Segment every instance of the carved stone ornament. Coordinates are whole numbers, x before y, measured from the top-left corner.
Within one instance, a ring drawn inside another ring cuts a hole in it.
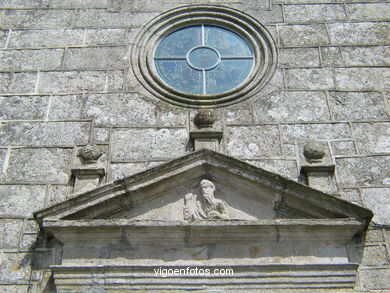
[[[227,205],[225,201],[214,198],[215,186],[210,180],[203,179],[200,183],[200,193],[198,194],[189,193],[185,195],[184,220],[205,220],[228,219],[227,210]]]
[[[93,163],[97,161],[103,154],[103,151],[98,148],[97,146],[91,145],[87,145],[85,146],[79,150],[79,155],[83,160],[84,163]]]
[[[309,162],[321,162],[324,156],[325,156],[325,152],[324,147],[320,144],[316,142],[310,142],[306,144],[304,148],[304,154],[306,158]]]
[[[194,118],[194,122],[197,127],[200,128],[212,127],[215,122],[216,122],[217,118],[213,111],[205,109],[203,109],[198,111]]]
[[[364,234],[373,215],[371,211],[294,181],[230,157],[208,150],[201,150],[173,160],[140,173],[123,178],[78,195],[68,200],[39,211],[34,215],[44,234],[54,237],[61,244],[58,253],[59,258],[54,264],[52,254],[48,254],[48,260],[42,261],[52,273],[54,286],[58,292],[160,292],[186,292],[193,291],[212,292],[251,292],[279,292],[302,288],[302,282],[310,293],[322,288],[326,293],[338,289],[348,293],[354,288],[357,271],[362,260],[361,248],[364,244]],[[235,274],[228,277],[197,275],[190,275],[184,271],[187,267],[205,270],[228,268],[233,270]],[[180,278],[156,276],[155,270],[161,267],[168,270],[184,270]]]

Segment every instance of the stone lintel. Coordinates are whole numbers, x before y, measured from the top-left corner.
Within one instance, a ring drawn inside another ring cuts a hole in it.
[[[219,150],[219,144],[222,138],[224,132],[220,131],[200,130],[198,131],[191,131],[190,133],[190,137],[193,143],[194,151],[197,151],[203,149],[209,149],[215,151]]]

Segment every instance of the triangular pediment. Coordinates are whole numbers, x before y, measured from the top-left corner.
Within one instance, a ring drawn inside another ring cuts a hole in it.
[[[372,213],[368,210],[281,176],[230,157],[208,150],[201,150],[132,176],[126,177],[85,193],[36,213],[37,221],[48,220],[122,219],[145,221],[225,220],[259,220],[285,218],[292,219],[323,219],[346,218],[371,219]],[[206,202],[202,194],[201,181],[207,180],[214,187],[212,204]],[[223,213],[217,217],[212,210],[219,212]],[[214,206],[211,211],[209,206]]]

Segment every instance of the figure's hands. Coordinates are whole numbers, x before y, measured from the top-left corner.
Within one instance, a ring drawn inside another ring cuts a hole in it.
[[[228,218],[227,214],[223,214],[216,211],[212,211],[208,213],[207,218],[210,219],[228,219]]]

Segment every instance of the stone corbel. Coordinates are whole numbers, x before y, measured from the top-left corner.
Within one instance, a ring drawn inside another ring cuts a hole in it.
[[[213,111],[209,110],[199,110],[195,116],[193,120],[195,126],[190,132],[190,137],[194,152],[203,149],[209,149],[214,151],[218,151],[220,143],[222,139],[223,133],[220,126],[216,123],[217,119],[217,115]]]

